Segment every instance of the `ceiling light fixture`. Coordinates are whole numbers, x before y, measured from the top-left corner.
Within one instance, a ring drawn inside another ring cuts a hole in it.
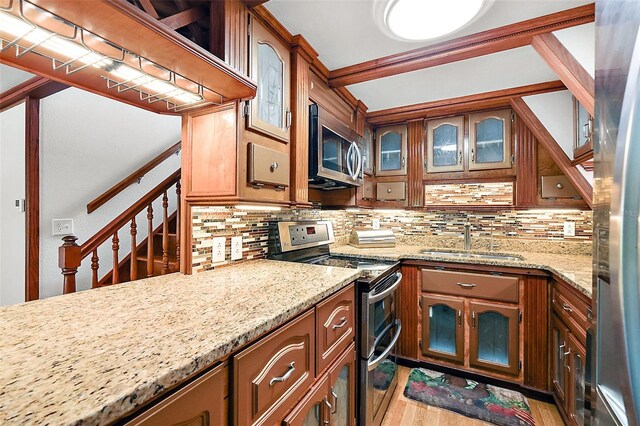
[[[63,72],[69,75],[91,68],[99,70],[101,78],[105,80],[107,88],[118,93],[133,91],[139,93],[139,99],[148,103],[165,102],[168,110],[176,112],[205,105],[222,103],[210,100],[205,98],[203,86],[192,81],[151,61],[103,39],[96,35],[76,25],[59,18],[33,4],[20,0],[15,7],[0,8],[0,53],[14,48],[16,57],[33,54],[50,59],[53,70]],[[52,26],[62,34],[43,28],[43,24]]]
[[[384,3],[384,10],[382,20],[384,29],[394,37],[406,41],[422,41],[436,39],[447,35],[468,25],[484,13],[494,0],[388,0],[384,2],[377,2],[376,8],[381,11],[380,6]],[[374,14],[380,13],[374,9]]]

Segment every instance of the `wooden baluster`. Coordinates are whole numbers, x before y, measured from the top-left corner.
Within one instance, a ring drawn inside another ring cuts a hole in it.
[[[180,237],[181,203],[181,184],[179,180],[176,184],[177,203],[176,220],[176,254],[177,262],[179,265],[180,259]]]
[[[118,259],[119,245],[118,230],[114,234],[112,241],[113,261],[112,280],[112,284],[119,284],[119,261]]]
[[[162,202],[163,212],[163,223],[162,246],[162,274],[167,274],[169,271],[169,263],[168,236],[168,202],[167,191],[164,191]]]
[[[92,255],[91,259],[92,281],[92,288],[97,288],[99,283],[98,277],[99,261],[98,253],[97,249],[94,249]]]
[[[81,251],[80,246],[76,245],[77,237],[69,235],[62,238],[64,242],[63,245],[59,247],[59,267],[61,268],[63,276],[63,293],[66,294],[76,292],[76,281],[75,276],[81,263]]]
[[[147,250],[147,277],[150,277],[154,275],[154,251],[153,244],[154,240],[153,219],[153,209],[152,204],[149,204],[147,211],[148,227]]]
[[[136,238],[137,234],[137,226],[136,221],[134,216],[131,222],[130,230],[131,238],[130,270],[130,281],[137,280],[138,273],[137,246]]]

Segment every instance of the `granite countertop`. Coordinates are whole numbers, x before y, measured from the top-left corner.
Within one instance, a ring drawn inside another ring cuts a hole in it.
[[[347,245],[332,247],[332,254],[351,256],[367,257],[392,260],[403,260],[407,259],[438,261],[457,263],[462,263],[538,269],[546,270],[555,274],[585,295],[591,298],[592,292],[592,257],[583,255],[527,252],[507,253],[517,256],[521,256],[524,260],[488,259],[484,259],[464,257],[460,258],[431,254],[424,254],[419,251],[426,249],[438,250],[437,248],[409,245],[399,245],[394,248],[366,248],[362,249]],[[443,250],[464,252],[462,250],[440,249]]]
[[[258,260],[195,275],[172,274],[8,307],[0,308],[0,424],[103,424],[113,421],[261,335],[292,318],[359,277],[357,270],[264,260]]]

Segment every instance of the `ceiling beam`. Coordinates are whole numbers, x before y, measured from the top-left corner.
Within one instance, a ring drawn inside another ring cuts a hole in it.
[[[19,103],[24,101],[28,97],[35,99],[41,99],[65,89],[69,87],[68,85],[55,81],[53,81],[45,77],[36,76],[22,83],[15,86],[0,94],[0,112],[12,107]]]
[[[339,87],[358,83],[450,63],[529,45],[534,36],[558,30],[591,22],[595,20],[595,8],[593,3],[587,5],[515,23],[417,49],[372,60],[330,71],[329,76],[329,84],[333,87]]]
[[[509,106],[511,98],[520,97],[563,90],[567,90],[565,86],[560,80],[505,89],[459,97],[428,102],[368,112],[367,117],[368,122],[373,125],[383,125],[397,123],[409,120],[437,117],[486,109],[496,108]]]
[[[164,18],[159,21],[166,25],[170,28],[174,30],[178,29],[193,23],[205,16],[204,8],[199,7],[194,7],[187,9],[170,16]]]
[[[541,57],[557,75],[561,80],[578,100],[589,112],[593,117],[595,104],[594,102],[595,84],[593,78],[565,47],[561,43],[553,34],[548,33],[534,36],[531,44]]]
[[[551,157],[570,181],[591,209],[593,206],[593,191],[592,187],[586,179],[575,166],[572,165],[570,159],[554,138],[522,98],[513,98],[510,103],[513,109],[523,121],[531,131],[539,142],[546,148]]]
[[[156,8],[152,5],[151,0],[138,0],[140,5],[145,12],[151,16],[156,19],[159,19],[159,15],[155,9]]]

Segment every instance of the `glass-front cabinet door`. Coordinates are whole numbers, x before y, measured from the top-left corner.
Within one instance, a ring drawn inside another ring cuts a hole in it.
[[[374,143],[373,136],[373,132],[371,128],[365,126],[362,142],[363,170],[365,174],[369,175],[373,175],[374,161],[373,153],[374,151],[373,147]]]
[[[508,168],[512,168],[511,137],[511,110],[499,110],[473,114],[470,115],[469,122],[469,170],[478,170]]]
[[[406,175],[407,171],[406,165],[407,151],[407,129],[406,125],[396,125],[377,129],[376,134],[376,150],[377,158],[375,172],[376,176],[385,176]]]
[[[471,318],[470,347],[469,364],[473,366],[514,375],[519,373],[519,307],[485,302],[471,302],[469,304],[469,314]]]
[[[317,382],[307,394],[292,410],[285,418],[282,424],[286,426],[324,426],[330,423],[330,415],[331,417],[329,398],[328,392],[329,388],[329,379],[328,375],[324,375],[322,379]]]
[[[585,424],[585,420],[590,413],[587,413],[585,406],[585,399],[586,395],[585,386],[585,369],[586,351],[583,345],[578,341],[574,335],[568,334],[568,341],[569,361],[570,393],[569,414],[572,425],[581,426]]]
[[[577,159],[588,154],[593,151],[593,141],[594,125],[593,118],[574,96],[573,100],[574,104],[574,146],[573,155],[574,159]]]
[[[424,356],[443,359],[459,363],[464,363],[464,332],[463,317],[464,303],[462,298],[442,296],[430,296],[422,295],[421,299],[422,313],[422,352]]]
[[[459,116],[435,120],[431,120],[427,122],[427,147],[424,162],[427,173],[464,171],[463,155],[464,143],[464,116]]]
[[[566,406],[567,396],[567,385],[568,379],[567,358],[569,354],[568,343],[568,328],[553,314],[552,323],[552,358],[551,362],[552,376],[552,386],[558,400],[562,406]]]
[[[290,55],[288,49],[273,35],[264,27],[256,21],[252,19],[250,28],[251,32],[250,39],[250,75],[257,83],[257,93],[255,98],[250,101],[250,109],[248,119],[248,127],[255,130],[286,142],[290,140],[289,133],[291,122],[290,99]]]
[[[340,357],[329,371],[330,381],[330,390],[329,397],[331,408],[331,424],[335,426],[353,426],[355,423],[355,373],[356,365],[355,346],[351,345]]]

